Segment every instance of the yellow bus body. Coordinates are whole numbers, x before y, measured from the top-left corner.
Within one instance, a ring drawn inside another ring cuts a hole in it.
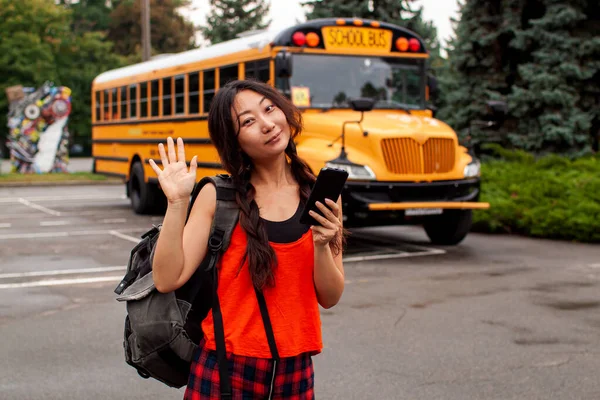
[[[276,86],[276,57],[285,51],[295,60],[310,56],[344,56],[381,58],[392,63],[396,60],[426,60],[428,56],[421,39],[410,31],[377,21],[346,19],[323,19],[301,24],[276,34],[270,32],[244,37],[203,49],[197,49],[106,72],[97,77],[92,86],[92,148],[95,172],[121,177],[127,185],[128,196],[135,192],[137,204],[132,204],[137,213],[164,208],[156,176],[148,162],[149,158],[159,161],[157,145],[170,136],[184,138],[188,160],[197,154],[199,164],[198,179],[204,176],[224,173],[216,150],[210,142],[207,125],[208,103],[219,87],[229,79],[258,78]],[[349,179],[344,195],[344,206],[354,213],[356,225],[380,225],[390,223],[424,223],[433,221],[448,224],[448,219],[438,219],[455,211],[488,208],[489,204],[479,202],[479,175],[476,161],[458,141],[456,133],[445,123],[432,117],[432,112],[424,107],[414,107],[407,111],[391,108],[375,109],[363,113],[361,123],[346,123],[344,131],[345,150],[351,163],[370,168],[374,177]],[[323,108],[311,105],[302,107],[304,128],[297,140],[298,152],[315,173],[340,155],[342,142],[339,138],[344,122],[361,120],[361,113],[348,107]],[[365,43],[381,30],[386,46],[393,38],[392,50],[364,46],[348,50],[348,42],[337,48],[323,48],[340,26],[351,26],[353,30],[337,32],[339,41],[348,41],[345,32],[352,32]],[[312,28],[321,33],[322,47],[297,46],[280,38],[297,31],[306,32]],[[404,35],[422,46],[422,51],[400,51],[399,35]],[[302,68],[304,75],[318,74],[320,70],[308,71]],[[472,176],[464,176],[471,165],[475,172]],[[361,34],[360,28],[368,28],[369,32]],[[423,85],[422,91],[427,97],[427,88]]]

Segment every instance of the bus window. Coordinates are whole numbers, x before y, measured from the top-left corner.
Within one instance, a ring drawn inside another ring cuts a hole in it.
[[[185,101],[185,94],[184,87],[185,75],[179,75],[174,77],[175,87],[175,114],[181,114],[185,113],[185,107],[184,109]]]
[[[238,79],[238,65],[236,64],[237,65],[233,65],[220,68],[219,73],[219,87],[224,87],[227,82]]]
[[[96,121],[100,121],[101,119],[101,96],[101,92],[99,91],[98,90],[95,94],[95,119]]]
[[[194,72],[189,74],[188,79],[188,96],[189,110],[189,114],[198,114],[200,110],[199,109],[199,72]]]
[[[129,95],[130,113],[130,117],[133,118],[137,118],[137,94],[138,88],[137,84],[134,84],[129,86]]]
[[[141,83],[140,84],[140,118],[144,118],[148,117],[148,86],[147,82],[143,82]]]
[[[170,77],[168,78],[163,78],[163,94],[162,98],[163,106],[163,116],[170,116],[172,113],[171,101],[172,87],[172,78]]]
[[[152,81],[151,82],[151,116],[154,117],[158,117],[159,115],[159,80],[154,80]]]
[[[334,106],[339,107],[348,107],[346,99],[352,97],[366,97],[376,100],[375,108],[384,109],[395,109],[399,108],[420,109],[424,108],[424,98],[421,93],[422,81],[423,61],[400,58],[390,58],[366,56],[343,56],[331,55],[325,56],[306,54],[296,54],[292,57],[294,74],[289,80],[291,87],[299,87],[308,88],[310,92],[310,105],[317,108]],[[316,75],[313,71],[320,71]]]
[[[215,70],[204,71],[204,89],[203,93],[204,101],[204,113],[208,113],[209,109],[210,109],[210,105],[215,94]]]
[[[260,81],[264,82],[268,82],[270,78],[270,63],[268,59],[260,60],[252,62],[245,63],[245,78],[254,78]]]
[[[105,121],[109,121],[110,119],[110,97],[109,95],[110,91],[105,89],[104,94],[104,107],[103,111],[104,115],[103,120]]]
[[[127,110],[127,87],[123,86],[120,90],[120,98],[121,116],[121,120],[125,120],[129,118]]]
[[[117,120],[118,114],[118,104],[117,89],[115,88],[111,90],[111,100],[112,104],[111,117],[112,120]]]

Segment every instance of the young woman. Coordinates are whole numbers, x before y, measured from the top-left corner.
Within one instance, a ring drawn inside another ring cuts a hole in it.
[[[300,212],[315,179],[309,168],[298,156],[293,139],[301,132],[301,114],[289,100],[267,84],[248,80],[230,82],[218,91],[212,103],[208,119],[210,138],[217,149],[224,167],[231,175],[236,187],[240,216],[229,246],[218,266],[219,279],[218,292],[222,312],[233,399],[314,399],[314,374],[311,356],[322,352],[322,343],[319,307],[330,308],[338,302],[344,289],[344,273],[342,261],[343,234],[341,200],[317,204],[324,216],[310,212],[320,225],[306,226],[299,222]],[[207,241],[216,206],[216,188],[206,184],[196,200],[186,225],[185,221],[189,198],[196,180],[197,156],[193,156],[188,170],[182,138],[168,139],[166,152],[162,143],[158,146],[163,168],[150,161],[169,203],[153,259],[153,277],[157,289],[162,292],[170,292],[182,286],[192,275],[207,252]],[[201,323],[205,335],[191,368],[185,399],[218,399],[220,394],[212,313]],[[254,288],[263,290],[280,358],[278,364],[272,360]]]

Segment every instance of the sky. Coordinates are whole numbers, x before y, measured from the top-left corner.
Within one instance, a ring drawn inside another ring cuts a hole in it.
[[[437,28],[440,41],[443,47],[452,33],[450,18],[457,16],[458,8],[457,0],[415,0],[415,6],[423,5],[424,20],[432,20]],[[271,0],[270,14],[267,16],[272,20],[271,27],[276,28],[282,28],[295,24],[297,19],[301,23],[304,19],[305,10],[299,5],[306,0]],[[196,25],[202,25],[205,21],[205,16],[209,7],[209,0],[191,0],[191,8],[187,17]]]

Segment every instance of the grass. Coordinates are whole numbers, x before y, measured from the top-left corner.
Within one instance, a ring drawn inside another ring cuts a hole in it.
[[[0,174],[0,183],[26,183],[49,182],[81,181],[105,181],[115,179],[100,174],[96,174],[89,172],[75,172],[73,173],[55,173],[33,174],[24,174],[14,173]]]

